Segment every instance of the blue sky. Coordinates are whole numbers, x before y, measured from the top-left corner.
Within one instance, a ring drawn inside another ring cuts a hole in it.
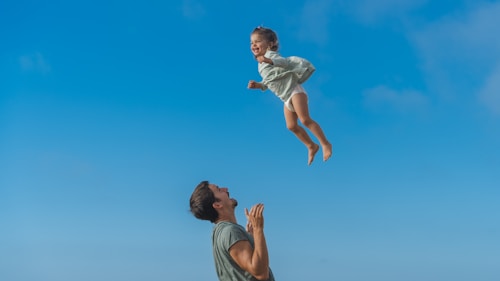
[[[203,179],[227,187],[240,204],[236,211],[239,222],[245,224],[243,209],[261,201],[265,204],[266,230],[271,265],[277,280],[408,281],[499,281],[500,240],[500,1],[355,0],[267,1],[23,1],[0,1],[0,277],[4,281],[216,280],[210,244],[211,224],[194,219],[188,211],[188,199],[194,187]],[[245,89],[249,79],[261,79],[249,49],[249,33],[259,24],[277,30],[282,55],[307,57],[318,69],[306,84],[311,115],[321,125],[334,147],[334,156],[324,164],[320,158],[307,167],[307,150],[285,127],[281,102],[271,93]]]

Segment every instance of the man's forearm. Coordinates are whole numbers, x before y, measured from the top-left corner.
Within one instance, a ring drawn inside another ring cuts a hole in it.
[[[260,280],[267,280],[269,277],[269,259],[267,246],[263,229],[253,229],[254,245],[254,249],[252,257],[252,263],[254,266],[254,270],[255,274],[254,277]]]

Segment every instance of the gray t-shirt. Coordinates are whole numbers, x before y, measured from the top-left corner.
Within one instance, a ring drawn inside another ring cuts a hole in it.
[[[212,236],[213,248],[213,252],[216,270],[218,276],[220,281],[259,281],[249,273],[240,268],[230,255],[229,250],[232,245],[239,241],[245,240],[249,241],[252,247],[254,247],[254,241],[252,236],[240,225],[229,222],[220,222],[214,225]],[[266,281],[274,281],[274,278],[270,268],[269,270],[269,279]]]

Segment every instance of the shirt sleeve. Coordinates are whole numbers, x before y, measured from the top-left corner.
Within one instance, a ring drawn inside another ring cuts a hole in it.
[[[273,51],[269,51],[266,53],[266,57],[267,57],[273,61],[273,66],[278,67],[282,67],[284,68],[288,66],[288,60],[280,55],[278,52]]]
[[[286,68],[288,65],[288,61],[284,58],[278,55],[274,56],[270,59],[273,61],[273,65],[277,67],[281,67]]]
[[[247,235],[243,229],[234,225],[228,226],[230,227],[225,228],[222,237],[225,237],[224,242],[224,247],[227,251],[236,243],[240,241],[242,241],[249,240]]]

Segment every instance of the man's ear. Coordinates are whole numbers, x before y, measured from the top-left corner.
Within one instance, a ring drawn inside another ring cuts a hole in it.
[[[212,205],[214,209],[217,209],[222,207],[222,203],[219,201],[215,201]]]

